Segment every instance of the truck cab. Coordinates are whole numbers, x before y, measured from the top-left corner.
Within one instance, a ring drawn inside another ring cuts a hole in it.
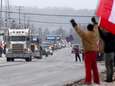
[[[14,61],[14,59],[24,59],[29,62],[30,61],[32,60],[32,53],[30,49],[30,41],[31,33],[30,29],[8,29],[8,36],[7,34],[8,38],[7,36],[8,39],[6,45],[7,45],[7,49],[8,49],[6,53],[7,62],[8,61]]]
[[[31,38],[31,49],[33,57],[38,59],[42,59],[42,50],[40,40],[38,36],[34,35],[32,35]]]

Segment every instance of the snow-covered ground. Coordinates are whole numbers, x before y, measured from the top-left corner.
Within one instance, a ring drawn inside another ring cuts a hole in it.
[[[41,60],[33,59],[33,61],[28,63],[23,60],[17,60],[14,62],[5,62],[0,64],[0,86],[62,86],[66,83],[70,82],[71,81],[79,80],[83,78],[84,78],[85,74],[84,73],[84,63],[82,62],[75,62],[75,59],[73,54],[71,54],[71,48],[65,48],[54,52],[54,54],[53,56],[45,57],[42,59]],[[100,70],[104,68],[100,66],[99,67]]]

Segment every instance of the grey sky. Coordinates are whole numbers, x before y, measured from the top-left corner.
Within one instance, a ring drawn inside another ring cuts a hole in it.
[[[97,6],[98,0],[9,0],[11,5],[24,6],[35,7],[42,8],[53,7],[57,7],[61,8],[62,7],[66,8],[67,6],[67,8],[82,9],[95,9]]]

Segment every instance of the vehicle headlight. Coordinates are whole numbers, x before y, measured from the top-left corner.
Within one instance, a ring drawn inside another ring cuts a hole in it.
[[[28,48],[27,50],[30,52],[32,50]]]
[[[51,45],[50,47],[49,45],[49,49],[52,49]]]
[[[25,48],[24,51],[26,53],[28,53],[32,51],[28,48]]]

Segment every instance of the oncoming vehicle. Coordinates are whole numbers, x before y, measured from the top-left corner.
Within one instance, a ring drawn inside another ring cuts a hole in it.
[[[46,56],[47,57],[49,55],[53,55],[53,52],[51,44],[47,42],[43,42],[41,48],[42,46],[42,54]]]
[[[40,38],[39,40],[38,36],[32,36],[31,39],[31,49],[33,57],[40,59],[42,59],[42,50],[40,42]]]
[[[32,53],[30,49],[30,39],[31,33],[30,29],[8,29],[7,38],[8,38],[6,44],[8,49],[6,53],[7,62],[8,61],[14,61],[14,59],[24,59],[29,62],[30,61],[32,60]]]

